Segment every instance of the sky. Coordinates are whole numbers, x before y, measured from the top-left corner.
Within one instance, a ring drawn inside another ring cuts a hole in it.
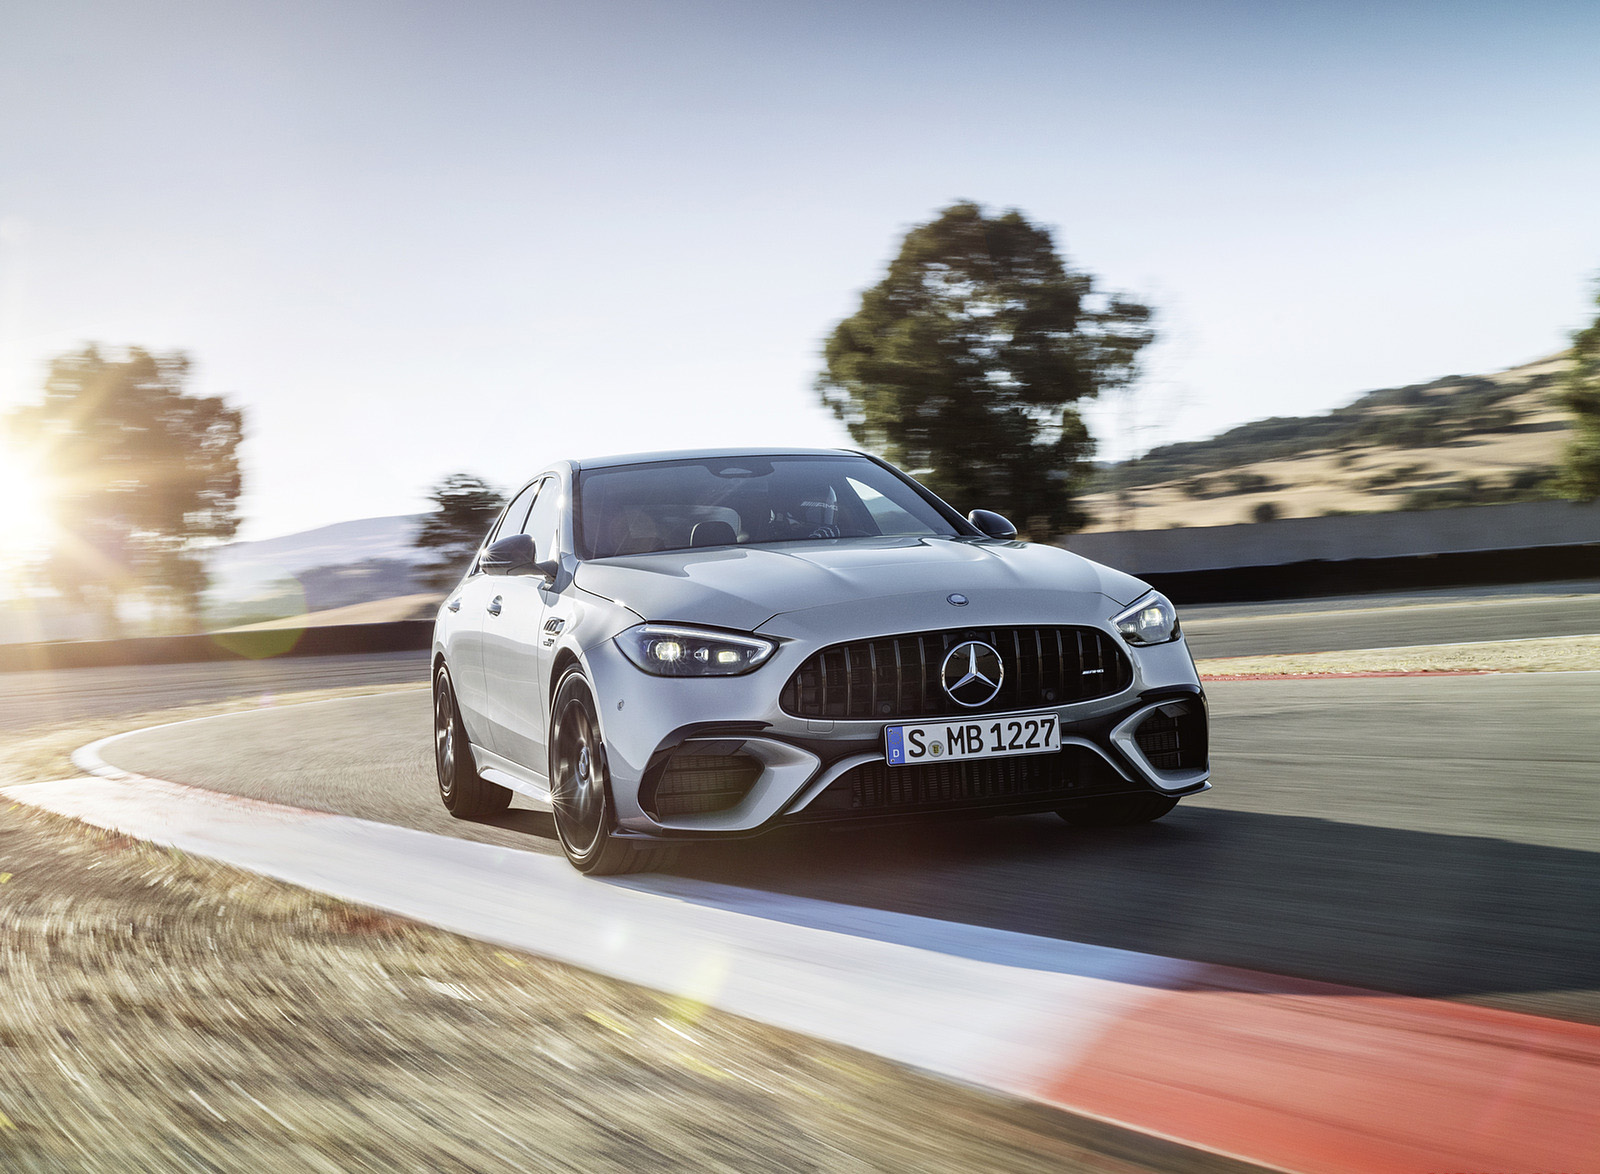
[[[224,396],[246,412],[241,539],[262,538],[351,518],[418,511],[444,475],[467,470],[512,489],[553,458],[709,445],[850,445],[813,390],[823,338],[882,274],[906,230],[961,198],[1049,225],[1068,264],[1156,306],[1161,337],[1135,390],[1087,413],[1106,459],[1272,415],[1318,414],[1373,388],[1508,368],[1557,351],[1590,317],[1600,260],[1600,3],[1572,2],[1189,0],[864,0],[812,3],[735,0],[204,2],[83,3],[0,0],[0,410],[37,399],[50,358],[89,343],[189,353],[194,393]]]

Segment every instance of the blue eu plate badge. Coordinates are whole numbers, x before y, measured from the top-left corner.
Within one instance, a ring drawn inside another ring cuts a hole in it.
[[[896,726],[886,729],[886,742],[887,762],[892,765],[903,764],[905,759],[903,732],[903,727]]]

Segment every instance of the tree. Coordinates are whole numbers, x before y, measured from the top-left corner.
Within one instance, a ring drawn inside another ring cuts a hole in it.
[[[219,397],[190,396],[184,390],[191,363],[183,352],[159,354],[132,347],[115,359],[92,345],[54,359],[45,383],[43,402],[14,410],[7,422],[14,436],[32,446],[48,472],[56,538],[49,564],[52,579],[69,596],[97,602],[112,633],[118,631],[117,601],[130,592],[173,601],[193,621],[207,581],[202,552],[208,546],[233,536],[239,524],[235,506],[243,483],[236,450],[243,436],[242,414]]]
[[[1075,500],[1088,474],[1093,443],[1074,405],[1132,380],[1139,351],[1152,340],[1150,308],[1120,296],[1096,294],[1092,276],[1069,269],[1057,255],[1051,235],[1013,210],[992,219],[975,203],[961,202],[909,232],[883,280],[863,294],[858,311],[838,324],[824,346],[825,368],[816,381],[821,400],[846,425],[856,442],[901,466],[917,470],[930,488],[961,508],[985,507],[1003,511],[1027,529],[1048,534],[1083,525],[1085,518]]]
[[[1573,336],[1573,357],[1560,400],[1574,415],[1574,436],[1568,448],[1560,488],[1564,496],[1590,501],[1600,497],[1600,315],[1592,324]],[[1596,289],[1596,304],[1600,306],[1600,289]]]
[[[473,554],[505,502],[505,494],[481,478],[467,473],[455,473],[446,477],[431,490],[429,495],[434,504],[434,512],[427,517],[415,540],[416,547],[441,551],[441,557],[424,568],[430,580],[443,588],[451,586],[462,573],[463,565]]]

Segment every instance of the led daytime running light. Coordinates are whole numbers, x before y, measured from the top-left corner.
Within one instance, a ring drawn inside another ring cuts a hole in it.
[[[761,638],[687,627],[644,624],[628,629],[614,640],[630,661],[643,670],[657,676],[735,676],[751,671],[766,661],[776,648],[776,643]]]

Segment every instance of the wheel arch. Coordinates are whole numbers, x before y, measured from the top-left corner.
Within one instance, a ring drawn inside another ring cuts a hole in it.
[[[553,660],[547,687],[547,693],[553,705],[557,689],[562,679],[570,668],[576,667],[588,678],[588,674],[578,653],[570,647],[564,647],[559,649]],[[593,690],[592,681],[589,688]]]

